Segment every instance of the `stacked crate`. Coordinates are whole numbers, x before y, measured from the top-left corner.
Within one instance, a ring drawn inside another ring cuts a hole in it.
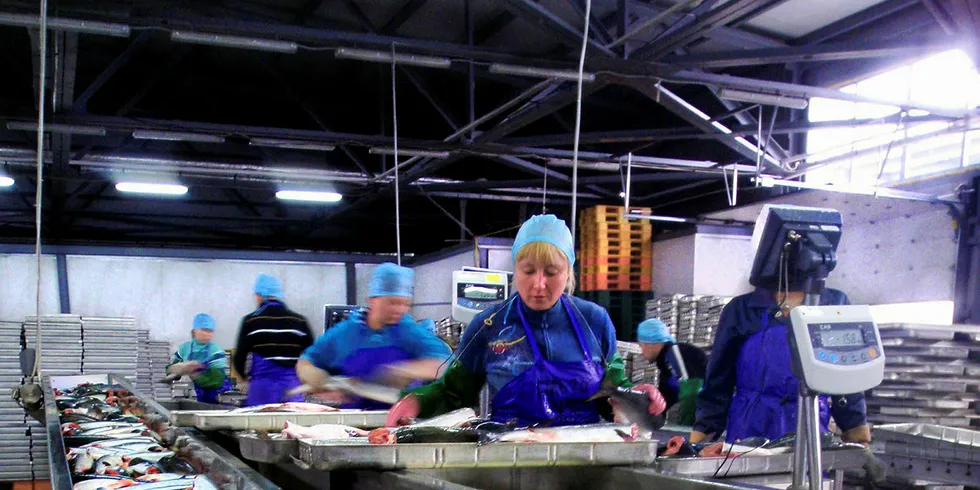
[[[580,260],[579,290],[584,291],[650,291],[652,284],[652,228],[649,221],[627,221],[623,216],[626,208],[619,206],[596,206],[579,212]],[[651,214],[650,208],[631,208],[631,214]]]
[[[645,319],[646,304],[652,293],[641,291],[579,291],[578,296],[601,306],[608,311],[616,330],[618,340],[636,342],[636,332],[638,324]]]

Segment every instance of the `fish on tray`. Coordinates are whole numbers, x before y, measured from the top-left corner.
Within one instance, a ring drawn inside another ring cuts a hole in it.
[[[658,414],[650,414],[651,397],[647,392],[614,385],[605,381],[601,387],[589,400],[594,400],[607,397],[616,406],[616,410],[625,418],[624,422],[638,425],[641,431],[648,433],[662,428],[666,423],[666,415],[665,411]]]
[[[368,435],[368,439],[371,444],[397,444],[420,443],[468,443],[487,444],[496,441],[499,435],[488,432],[470,428],[402,426],[391,428],[380,428],[372,430]]]
[[[370,433],[365,430],[338,424],[321,424],[310,426],[305,426],[287,421],[281,433],[282,437],[288,439],[344,439],[356,437],[365,437]]]
[[[479,420],[473,408],[462,408],[438,416],[423,420],[416,420],[412,425],[419,427],[462,427],[471,422]]]
[[[234,413],[238,414],[247,413],[288,412],[295,413],[323,413],[341,411],[338,408],[314,403],[296,402],[284,402],[286,403],[267,404],[230,410],[226,413]]]
[[[498,442],[507,442],[586,443],[619,442],[629,442],[647,439],[641,435],[639,428],[635,425],[613,424],[590,424],[592,425],[569,426],[549,428],[532,428],[504,433],[498,436]]]

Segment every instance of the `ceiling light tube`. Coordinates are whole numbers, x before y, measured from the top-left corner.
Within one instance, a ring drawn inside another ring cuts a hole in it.
[[[281,200],[308,202],[331,203],[339,202],[342,198],[341,194],[333,192],[311,191],[289,190],[281,190],[276,193],[276,197]]]
[[[144,182],[118,182],[115,187],[118,191],[128,193],[160,195],[183,195],[187,193],[188,189],[186,186],[173,184],[146,183]]]
[[[665,222],[684,223],[695,223],[697,220],[689,218],[667,216],[655,215],[642,215],[629,213],[622,216],[627,219],[640,219]]]
[[[718,96],[723,99],[766,105],[776,106],[802,110],[808,106],[808,99],[799,97],[794,97],[775,94],[771,94],[727,88],[723,88],[719,90]]]
[[[392,53],[376,51],[346,48],[340,48],[335,51],[335,57],[342,59],[351,59],[371,62],[386,63],[391,64],[393,59],[396,64],[400,64],[434,68],[449,68],[451,65],[451,59],[447,58],[424,56],[402,53],[395,53],[393,58]]]
[[[304,141],[286,140],[267,138],[251,138],[249,142],[250,146],[300,150],[321,151],[327,152],[335,150],[335,145],[328,144],[324,143]]]
[[[135,130],[132,134],[133,138],[145,140],[180,141],[185,142],[216,143],[224,143],[226,139],[222,136],[197,133],[178,132],[150,130]]]
[[[513,65],[495,63],[490,66],[489,70],[491,73],[533,77],[540,78],[554,78],[563,80],[576,81],[579,79],[579,73],[574,70],[569,70],[547,69]],[[583,81],[592,82],[595,80],[595,74],[586,72],[582,76]]]
[[[6,176],[0,176],[0,187],[10,187],[14,185],[14,179],[10,177]]]
[[[295,42],[275,40],[250,38],[208,33],[202,33],[182,31],[173,31],[171,35],[171,40],[175,42],[182,42],[186,43],[264,51],[292,54],[297,52],[299,46]]]
[[[863,186],[848,184],[841,185],[827,184],[821,184],[791,180],[782,180],[767,176],[756,179],[761,187],[772,187],[777,186],[810,190],[819,190],[851,194],[911,200],[916,201],[950,203],[961,203],[960,199],[935,196],[921,193],[905,191],[883,187]]]
[[[398,156],[424,157],[427,158],[439,158],[444,159],[449,157],[450,152],[446,151],[433,151],[425,150],[403,149],[398,149]],[[395,153],[394,148],[384,147],[374,147],[369,149],[369,154],[382,155],[394,155]]]
[[[89,34],[95,34],[119,37],[129,37],[131,28],[127,25],[81,20],[50,17],[47,21],[47,28],[56,31],[65,31]],[[40,27],[40,18],[36,15],[29,15],[6,13],[0,13],[0,25],[34,28]]]
[[[59,124],[44,124],[44,132],[74,134],[81,135],[102,136],[106,135],[107,130],[102,127]],[[10,122],[5,126],[10,130],[17,130],[37,132],[39,125],[35,122]]]

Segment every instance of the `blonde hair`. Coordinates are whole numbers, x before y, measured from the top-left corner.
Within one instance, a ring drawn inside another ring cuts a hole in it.
[[[528,243],[520,248],[515,259],[515,269],[516,263],[526,259],[551,265],[557,265],[564,264],[568,272],[568,279],[566,285],[566,291],[571,295],[575,289],[575,275],[567,256],[557,247],[551,243],[540,241],[537,241]]]

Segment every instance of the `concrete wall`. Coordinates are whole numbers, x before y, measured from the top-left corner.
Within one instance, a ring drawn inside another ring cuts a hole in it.
[[[414,267],[416,273],[415,280],[415,295],[413,303],[412,314],[416,319],[430,318],[437,321],[451,315],[452,281],[452,272],[465,266],[478,267],[473,251],[469,250],[429,263]]]
[[[0,259],[0,320],[20,322],[27,316],[34,315],[37,310],[36,305],[36,284],[37,280],[35,256],[26,254],[1,254]],[[56,259],[52,256],[42,256],[42,299],[41,310],[42,314],[60,314],[60,308],[56,267]]]
[[[695,234],[654,242],[653,249],[652,287],[657,294],[666,293],[672,293],[693,294],[695,271]]]
[[[748,281],[753,257],[750,236],[700,233],[695,236],[695,244],[693,294],[703,295],[732,296],[743,294],[752,290]]]

